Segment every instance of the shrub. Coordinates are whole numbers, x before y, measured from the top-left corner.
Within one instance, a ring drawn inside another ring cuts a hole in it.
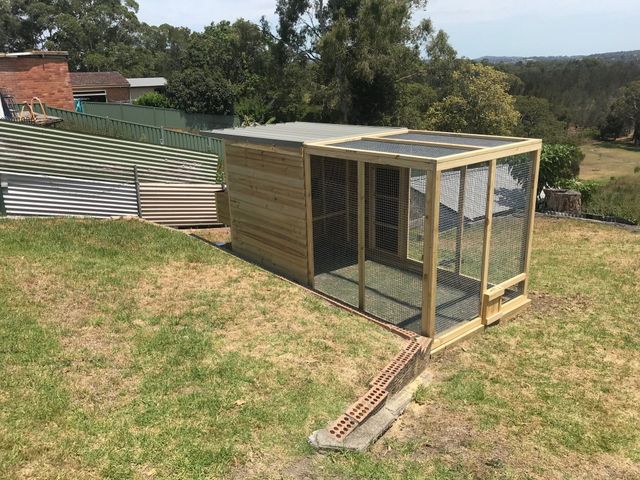
[[[172,106],[170,100],[164,95],[160,93],[156,92],[147,92],[139,97],[133,101],[133,104],[143,106],[157,107],[164,108],[171,108]]]
[[[538,194],[546,186],[552,187],[561,186],[562,182],[573,180],[579,175],[580,165],[585,155],[578,146],[566,144],[544,144],[542,151],[538,187]]]
[[[589,202],[595,193],[601,186],[599,182],[591,180],[586,180],[571,179],[560,181],[556,187],[563,188],[578,191],[581,195],[582,203]]]

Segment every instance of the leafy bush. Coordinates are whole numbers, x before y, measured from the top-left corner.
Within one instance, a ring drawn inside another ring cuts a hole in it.
[[[147,92],[139,97],[133,101],[133,104],[142,106],[146,106],[164,108],[171,108],[172,106],[171,101],[164,95],[160,93],[156,92]]]
[[[580,165],[585,155],[578,146],[565,144],[544,144],[542,150],[540,169],[538,185],[538,194],[546,186],[553,187],[560,186],[564,182],[576,179],[579,173]]]
[[[640,175],[629,175],[613,179],[606,184],[597,186],[588,199],[583,199],[583,211],[587,213],[592,213],[602,215],[621,217],[636,223],[640,222]]]
[[[588,180],[568,179],[570,180],[565,180],[558,183],[557,187],[567,189],[578,191],[581,195],[582,203],[590,201],[596,191],[601,187],[601,183],[592,180]]]

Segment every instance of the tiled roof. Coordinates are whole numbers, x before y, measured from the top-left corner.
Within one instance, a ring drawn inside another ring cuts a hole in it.
[[[118,72],[71,72],[70,75],[72,87],[104,87],[108,86],[113,87],[129,87],[129,84],[126,78]]]

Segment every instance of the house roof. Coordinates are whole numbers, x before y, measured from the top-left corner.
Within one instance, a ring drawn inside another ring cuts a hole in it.
[[[488,166],[483,165],[476,167],[468,167],[465,182],[464,203],[463,212],[466,219],[473,221],[481,218],[485,215],[486,207],[485,202],[488,177]],[[494,189],[496,193],[493,209],[494,215],[510,211],[516,206],[524,204],[526,192],[511,172],[511,168],[507,163],[497,165]],[[450,170],[442,173],[440,203],[454,212],[458,211],[460,187],[460,172],[456,170]],[[417,175],[411,177],[411,189],[425,194],[426,179],[425,175]]]
[[[140,78],[127,78],[128,82],[132,88],[147,87],[147,88],[154,87],[162,87],[167,85],[167,80],[163,77],[142,77]]]
[[[126,78],[118,72],[70,72],[71,85],[74,88],[93,87],[129,87],[129,84]]]
[[[0,53],[0,58],[12,58],[29,57],[46,58],[44,57],[53,58],[68,58],[68,51],[59,51],[37,50],[31,50],[31,51],[8,53]]]

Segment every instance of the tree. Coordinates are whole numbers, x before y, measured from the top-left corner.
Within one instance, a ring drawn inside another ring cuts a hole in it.
[[[611,109],[611,123],[616,120],[621,123],[626,127],[632,130],[632,140],[635,145],[640,145],[640,80],[636,80],[621,88],[618,92],[615,100]]]
[[[513,133],[523,137],[540,138],[549,143],[557,143],[565,138],[566,127],[564,123],[559,121],[551,109],[551,106],[548,100],[544,98],[524,96],[517,96],[515,99],[515,106],[520,114],[520,121]]]
[[[278,0],[276,11],[279,16],[277,39],[284,58],[310,62],[317,69],[315,98],[322,105],[323,117],[327,120],[355,123],[380,123],[393,112],[398,96],[398,87],[401,82],[417,74],[423,68],[418,54],[432,30],[430,21],[423,21],[416,25],[411,22],[414,11],[427,3],[423,0],[339,0],[326,2],[322,0]]]
[[[519,114],[515,107],[513,98],[507,92],[509,81],[508,75],[487,65],[469,62],[464,62],[452,73],[451,82],[444,97],[430,107],[428,114],[430,128],[458,132],[469,132],[501,135],[510,134],[519,121]]]
[[[266,101],[266,82],[264,81],[269,65],[269,38],[258,25],[244,20],[238,20],[232,24],[226,21],[207,26],[202,33],[194,32],[191,36],[186,47],[180,56],[181,70],[171,76],[168,80],[167,96],[180,108],[192,112],[227,114],[234,114],[234,106],[240,98],[251,97]]]

